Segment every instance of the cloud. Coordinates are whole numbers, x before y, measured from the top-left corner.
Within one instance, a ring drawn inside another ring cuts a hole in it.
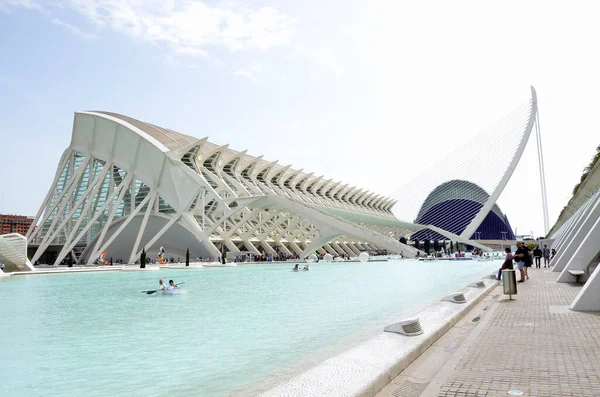
[[[341,75],[344,70],[343,66],[338,62],[331,52],[323,49],[319,49],[311,52],[311,56],[315,61],[317,63],[321,66],[327,69],[337,76]]]
[[[252,73],[247,71],[239,70],[234,72],[233,71],[233,75],[238,76],[252,77]]]
[[[263,64],[258,62],[254,62],[251,66],[251,69],[253,73],[262,73],[263,69],[264,71],[264,66]]]
[[[47,16],[53,24],[63,27],[79,37],[87,40],[99,38],[97,35],[84,32],[79,28],[64,21],[55,16],[51,9],[43,7],[39,1],[35,0],[0,0],[0,11],[10,14],[11,8],[25,8],[25,9],[37,11]]]
[[[96,39],[99,37],[96,35],[84,32],[78,28],[59,19],[55,17],[51,20],[52,23],[65,28],[70,31],[74,34],[80,37],[89,40]]]
[[[246,77],[251,80],[254,84],[258,83],[258,80],[256,76],[254,76],[252,72],[241,70],[237,70],[239,71],[234,71],[232,74],[235,76],[239,76]]]
[[[198,0],[47,0],[0,0],[0,7],[7,13],[13,7],[27,8],[49,14],[53,22],[67,28],[77,35],[88,36],[77,28],[65,23],[57,18],[54,13],[60,10],[68,9],[73,10],[99,29],[109,29],[137,40],[148,42],[169,48],[173,53],[208,57],[208,48],[220,45],[232,51],[250,49],[267,50],[274,47],[289,45],[294,28],[293,22],[286,14],[274,8],[266,6],[254,9],[229,5],[218,6],[213,3],[207,4]]]
[[[259,77],[262,73],[264,69],[264,65],[258,62],[254,62],[249,68],[249,70],[238,70],[231,73],[235,76],[240,76],[249,78],[253,83],[258,83]]]
[[[314,47],[310,48],[307,46],[297,46],[289,55],[290,58],[302,58],[307,60],[311,63],[313,67],[309,74],[313,78],[317,78],[321,76],[323,69],[337,76],[341,76],[344,72],[344,67],[336,58],[330,50],[320,47]]]
[[[0,0],[0,10],[6,13],[10,13],[10,9],[14,7],[19,7],[28,9],[33,10],[41,11],[43,7],[41,7],[36,0]]]

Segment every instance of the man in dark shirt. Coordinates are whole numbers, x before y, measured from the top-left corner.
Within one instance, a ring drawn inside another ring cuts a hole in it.
[[[525,261],[525,265],[524,270],[526,279],[529,279],[528,272],[528,268],[532,267],[533,263],[532,254],[531,249],[523,242],[522,241],[521,246],[526,250]]]
[[[549,267],[550,255],[550,249],[546,246],[548,245],[544,245],[543,253],[544,261],[544,267]]]
[[[513,255],[515,262],[516,260],[517,267],[520,273],[521,279],[516,282],[520,283],[525,281],[525,264],[526,256],[528,255],[527,251],[524,247],[524,244],[520,242],[517,242],[517,250],[516,250],[514,255]]]
[[[540,268],[541,267],[541,263],[542,251],[538,245],[533,251],[533,255],[535,260],[535,266],[536,268]]]

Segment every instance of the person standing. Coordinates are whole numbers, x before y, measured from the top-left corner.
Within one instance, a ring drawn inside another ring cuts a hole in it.
[[[525,279],[529,280],[528,272],[528,268],[532,267],[533,263],[532,252],[525,242],[521,242],[521,244],[522,248],[526,251],[525,260],[525,265],[524,269],[525,275]]]
[[[533,254],[535,261],[535,266],[536,268],[540,268],[541,267],[541,263],[542,251],[539,246],[538,244],[534,250],[533,249]]]
[[[525,281],[525,265],[526,255],[528,255],[527,251],[524,247],[524,244],[520,242],[517,242],[516,247],[517,245],[517,251],[516,249],[514,256],[513,254],[514,259],[516,262],[518,270],[519,270],[521,279],[516,282],[521,283]]]
[[[544,245],[543,251],[544,263],[544,267],[549,267],[550,255],[550,249],[548,249],[547,245]]]

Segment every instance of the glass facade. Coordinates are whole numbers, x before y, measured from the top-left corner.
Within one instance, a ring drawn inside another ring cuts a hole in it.
[[[41,227],[40,231],[36,237],[36,241],[41,241],[47,236],[55,235],[50,244],[65,244],[68,236],[72,233],[74,238],[82,234],[75,246],[85,246],[95,238],[104,228],[122,190],[127,190],[122,194],[123,198],[114,212],[112,221],[128,215],[147,197],[151,189],[142,181],[136,178],[127,186],[123,186],[121,190],[115,191],[126,181],[127,172],[112,164],[109,170],[105,161],[96,158],[86,159],[85,155],[73,151],[65,163],[47,207],[51,212]],[[158,203],[158,211],[165,213],[175,212],[172,207],[161,197]],[[92,219],[93,223],[86,233],[82,233]],[[64,221],[64,228],[56,232]]]

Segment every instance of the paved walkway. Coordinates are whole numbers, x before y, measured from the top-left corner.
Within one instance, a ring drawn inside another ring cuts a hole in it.
[[[554,283],[558,275],[542,268],[529,271],[531,279],[518,285],[518,295],[511,301],[503,294],[501,285],[491,291],[488,298],[469,313],[460,325],[439,340],[438,348],[444,347],[444,364],[428,377],[425,371],[417,371],[412,364],[379,393],[377,397],[456,396],[507,396],[508,390],[519,390],[526,396],[600,396],[600,313],[583,313],[569,311],[568,306],[582,287],[578,284]],[[423,362],[414,361],[417,368],[425,369],[428,361],[435,368],[435,358]],[[459,338],[460,333],[469,335]],[[449,354],[453,345],[456,350]]]

